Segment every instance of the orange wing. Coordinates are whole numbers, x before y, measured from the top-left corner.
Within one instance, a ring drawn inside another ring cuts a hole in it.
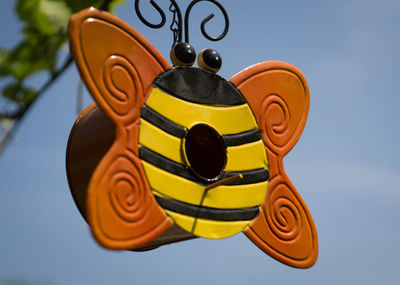
[[[309,108],[309,90],[305,79],[301,72],[293,66],[282,62],[271,61],[258,64],[246,69],[232,77],[230,81],[242,92],[254,114],[262,133],[269,161],[270,180],[266,198],[260,216],[245,231],[246,236],[265,252],[274,258],[288,265],[301,268],[307,268],[314,264],[318,255],[318,242],[316,229],[311,215],[305,203],[285,172],[283,165],[283,158],[292,148],[300,137],[306,122]]]
[[[154,47],[135,30],[121,20],[107,13],[91,8],[72,16],[69,27],[69,34],[71,50],[81,75],[94,99],[103,112],[115,124],[115,140],[111,147],[96,168],[89,182],[87,198],[87,216],[93,235],[102,246],[112,249],[131,249],[143,246],[161,234],[171,226],[172,222],[157,204],[151,192],[138,155],[138,129],[140,110],[146,98],[150,93],[154,79],[163,72],[170,69],[169,65]]]

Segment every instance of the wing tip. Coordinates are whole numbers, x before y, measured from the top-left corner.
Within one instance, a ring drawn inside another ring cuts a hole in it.
[[[318,239],[316,236],[311,240],[312,248],[307,256],[303,258],[299,259],[294,258],[284,254],[280,253],[268,246],[268,244],[256,234],[254,230],[249,226],[243,233],[261,250],[268,255],[278,261],[288,266],[296,268],[303,269],[311,268],[316,262],[318,258]],[[313,234],[317,234],[315,230],[313,230]]]
[[[90,227],[92,236],[100,246],[106,249],[111,250],[134,250],[137,248],[145,247],[148,244],[155,239],[160,236],[171,227],[173,223],[171,219],[165,215],[151,231],[136,237],[128,238],[124,240],[118,239],[113,239],[106,234],[103,230],[101,226],[99,221],[95,223],[90,221]]]

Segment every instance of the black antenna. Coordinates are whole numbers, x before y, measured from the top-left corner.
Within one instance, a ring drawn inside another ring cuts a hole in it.
[[[205,24],[215,16],[213,13],[212,13],[205,18],[201,23],[201,31],[204,37],[211,41],[218,41],[224,38],[227,33],[229,29],[229,19],[226,11],[222,5],[218,2],[214,0],[193,0],[189,5],[185,13],[185,42],[189,43],[189,17],[191,10],[196,3],[203,1],[210,2],[214,4],[220,9],[224,16],[225,22],[225,27],[223,32],[217,37],[212,37],[208,35],[205,29]]]
[[[201,31],[203,36],[207,39],[211,41],[218,41],[224,38],[227,33],[229,29],[229,19],[226,11],[222,5],[215,0],[193,0],[186,9],[184,18],[185,40],[186,43],[189,43],[189,16],[193,6],[202,1],[209,2],[215,4],[219,8],[223,15],[225,20],[225,27],[223,32],[219,36],[215,37],[210,36],[206,31],[205,26],[215,15],[213,13],[204,18],[201,24]],[[182,40],[183,27],[182,22],[182,14],[180,9],[178,5],[175,0],[170,0],[171,3],[169,7],[169,11],[173,13],[173,19],[170,28],[173,33],[173,39],[174,43],[183,41]],[[154,7],[159,14],[161,18],[160,23],[156,24],[151,23],[144,18],[140,10],[139,4],[140,0],[135,0],[135,10],[140,20],[147,26],[151,28],[157,29],[162,28],[165,24],[166,20],[166,16],[163,10],[156,4],[154,0],[150,0],[150,4]]]

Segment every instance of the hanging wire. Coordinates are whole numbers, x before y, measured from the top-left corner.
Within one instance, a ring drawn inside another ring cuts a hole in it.
[[[173,33],[173,45],[178,42],[181,42],[182,40],[182,18],[181,13],[178,6],[175,1],[171,0],[171,5],[170,3],[169,11],[173,13],[173,18],[172,22],[170,26],[170,29]]]

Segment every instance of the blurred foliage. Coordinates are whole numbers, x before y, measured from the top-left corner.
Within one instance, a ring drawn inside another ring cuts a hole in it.
[[[15,10],[19,18],[23,24],[22,32],[24,37],[15,47],[8,49],[4,47],[0,48],[0,77],[7,77],[11,81],[2,89],[2,95],[9,100],[22,104],[29,103],[36,98],[36,89],[25,86],[25,80],[30,76],[40,71],[45,71],[49,72],[50,76],[55,72],[57,64],[57,57],[60,50],[67,40],[67,27],[70,16],[74,13],[91,6],[99,7],[106,1],[102,0],[17,0]],[[112,8],[124,1],[119,0],[111,2]]]
[[[61,49],[67,49],[67,29],[69,18],[73,14],[91,6],[112,11],[114,7],[124,2],[124,0],[17,0],[15,6],[15,11],[19,19],[22,23],[22,40],[12,48],[0,47],[0,79],[7,81],[1,91],[1,100],[10,104],[3,104],[12,107],[7,110],[0,110],[0,153],[9,135],[5,132],[4,122],[11,119],[17,122],[23,117],[26,111],[31,105],[41,94],[69,65],[72,60],[70,56],[61,66],[58,59]],[[39,72],[44,72],[49,74],[49,80],[39,87],[27,86],[27,82],[30,77]]]

